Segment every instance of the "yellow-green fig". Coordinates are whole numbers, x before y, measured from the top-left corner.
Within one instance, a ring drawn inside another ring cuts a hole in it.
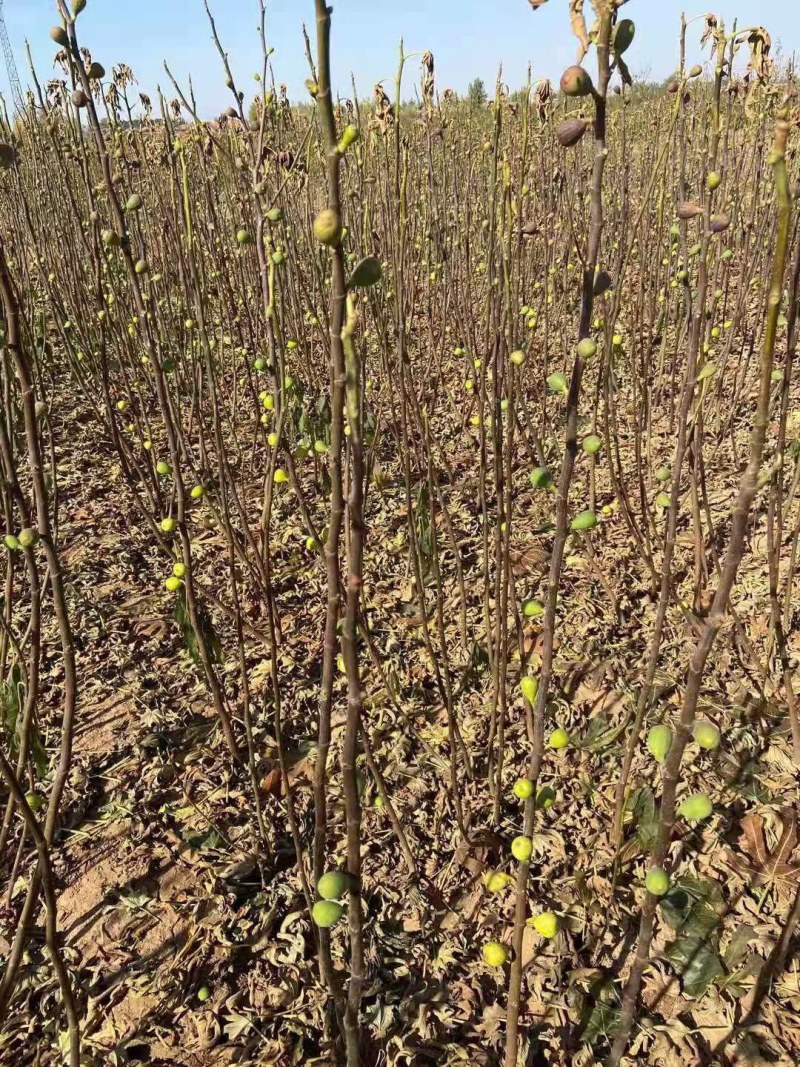
[[[558,920],[556,915],[550,911],[544,911],[528,920],[528,923],[544,938],[551,939],[556,936],[558,929]]]
[[[592,530],[597,524],[597,519],[595,514],[591,510],[587,510],[580,513],[573,518],[571,522],[570,527],[573,531],[584,532]]]
[[[513,791],[516,797],[520,799],[526,799],[532,796],[534,791],[534,784],[532,780],[527,778],[521,778],[514,782]]]
[[[655,867],[648,870],[645,880],[645,884],[648,892],[655,896],[663,896],[669,891],[669,877],[663,868]]]
[[[322,875],[317,884],[317,891],[320,897],[327,900],[338,900],[343,896],[347,889],[348,885],[348,878],[346,873],[338,870],[331,870]]]
[[[702,748],[710,751],[715,749],[719,746],[720,740],[720,732],[716,726],[709,722],[705,721],[696,721],[693,727],[693,736],[696,743]]]
[[[518,836],[511,842],[511,851],[514,858],[520,862],[525,862],[529,861],[532,854],[532,842],[530,838],[525,836]]]
[[[314,905],[312,911],[312,917],[317,926],[321,928],[330,928],[343,917],[345,908],[339,903],[332,900],[318,900]]]
[[[494,894],[500,892],[513,882],[513,877],[503,872],[489,871],[483,876],[484,885],[488,892]]]
[[[314,235],[319,242],[328,247],[334,247],[340,243],[342,230],[340,217],[336,211],[330,208],[325,208],[317,214],[313,224]]]
[[[538,679],[530,676],[526,676],[521,679],[520,687],[524,696],[531,704],[535,704],[539,686]]]
[[[484,960],[489,966],[498,967],[502,966],[507,962],[509,954],[507,948],[499,942],[492,941],[484,945],[482,952]]]
[[[713,805],[709,797],[702,793],[696,793],[685,798],[678,809],[681,816],[690,821],[700,821],[709,817],[713,810]]]
[[[666,758],[672,743],[673,736],[671,728],[663,723],[652,727],[648,733],[647,740],[647,746],[648,750],[655,759],[662,763]]]
[[[569,743],[569,736],[566,730],[562,728],[556,728],[550,735],[548,742],[548,747],[557,750],[565,749]]]

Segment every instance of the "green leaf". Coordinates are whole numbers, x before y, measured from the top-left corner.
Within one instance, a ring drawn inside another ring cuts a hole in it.
[[[375,256],[366,256],[356,266],[347,284],[347,289],[358,288],[365,288],[372,287],[380,281],[382,276],[382,270],[380,262]]]
[[[688,937],[681,937],[666,948],[665,955],[676,967],[681,976],[684,991],[687,996],[697,998],[703,995],[714,980],[724,974],[725,970],[718,956],[702,938]]]
[[[667,894],[660,901],[662,917],[666,923],[675,929],[691,936],[701,936],[715,927],[719,921],[718,910],[724,902],[720,888],[716,883],[687,877],[675,881]]]
[[[626,808],[631,814],[637,829],[637,837],[644,848],[649,848],[654,842],[657,830],[658,823],[655,800],[651,789],[645,786],[631,795],[626,804]]]
[[[592,717],[585,732],[576,745],[580,750],[591,752],[598,752],[612,744],[624,729],[626,725],[625,720],[616,725],[611,725],[607,717],[602,713]]]

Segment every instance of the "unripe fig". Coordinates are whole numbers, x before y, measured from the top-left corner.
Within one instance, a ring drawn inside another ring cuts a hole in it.
[[[513,880],[511,876],[503,872],[487,871],[483,878],[484,884],[488,892],[494,894],[500,892],[508,886]]]
[[[509,954],[507,948],[499,942],[492,941],[487,943],[482,949],[482,953],[484,960],[489,966],[498,967],[502,966],[507,962]]]
[[[348,124],[343,131],[342,136],[337,146],[337,150],[340,154],[344,154],[350,146],[358,140],[360,136],[359,128],[352,124]]]
[[[544,468],[534,468],[529,475],[529,479],[533,488],[548,488],[552,483],[552,477],[549,471]]]
[[[510,355],[510,360],[515,366],[519,366],[523,365],[526,359],[525,351],[520,350],[514,350]]]
[[[202,1003],[207,1002],[211,996],[211,990],[207,985],[203,985],[197,992],[197,1000]]]
[[[670,727],[664,724],[660,724],[652,727],[649,732],[647,738],[647,746],[648,750],[654,758],[660,762],[665,760],[672,744],[673,735]]]
[[[688,78],[695,78],[702,74],[702,66],[698,64],[693,65],[688,74]]]
[[[706,819],[712,813],[713,807],[712,803],[708,796],[702,793],[696,793],[685,798],[678,809],[681,816],[690,821],[698,821]]]
[[[176,526],[175,519],[170,517],[166,517],[161,520],[160,527],[163,533],[169,533],[173,532]]]
[[[512,855],[520,862],[528,862],[532,854],[532,842],[529,837],[519,836],[513,839],[511,846]]]
[[[44,800],[38,793],[31,791],[26,794],[25,799],[30,809],[35,812],[42,809],[44,805]]]
[[[192,488],[190,495],[192,499],[199,499],[203,496],[205,491],[203,486],[197,485]]]
[[[237,231],[236,238],[238,244],[244,246],[252,243],[252,239],[249,233],[245,228],[242,228]]]
[[[595,455],[602,447],[602,439],[596,435],[592,434],[586,436],[582,441],[582,446],[583,451],[590,455]]]
[[[338,870],[333,870],[322,875],[317,885],[317,892],[321,898],[329,900],[339,900],[344,894],[348,887],[348,878],[346,873]]]
[[[283,218],[282,208],[276,207],[269,210],[266,214],[267,219],[272,223],[280,222]]]
[[[591,358],[596,354],[597,348],[597,343],[591,338],[587,337],[580,340],[577,346],[577,354],[583,359],[587,359]]]
[[[592,80],[587,70],[579,65],[572,65],[565,69],[560,80],[560,88],[565,95],[573,97],[581,97],[589,95],[593,88]]]
[[[316,239],[322,244],[328,247],[334,247],[340,243],[342,230],[340,217],[337,212],[330,208],[325,208],[319,212],[314,221],[313,228]]]
[[[149,269],[149,266],[146,260],[140,258],[135,265],[135,270],[136,274],[141,275],[147,273]]]
[[[556,372],[548,376],[547,382],[548,387],[554,392],[561,395],[567,394],[567,382],[565,377],[561,372]]]
[[[527,778],[519,778],[514,784],[513,789],[514,795],[520,799],[527,799],[533,795],[534,789],[534,784],[532,780]]]
[[[556,936],[558,929],[558,918],[553,912],[545,911],[527,921],[544,938],[551,939]]]
[[[664,483],[670,480],[672,475],[670,469],[666,467],[660,467],[655,473],[655,477],[658,482]]]
[[[175,575],[170,575],[165,582],[165,588],[170,592],[177,592],[182,587],[183,583],[179,577]]]
[[[567,747],[569,743],[569,736],[566,730],[559,727],[552,731],[548,740],[547,746],[555,750],[561,750]]]
[[[142,197],[139,193],[134,193],[129,198],[125,206],[125,211],[133,213],[139,211],[143,205]]]
[[[720,740],[720,732],[716,726],[709,722],[705,721],[696,721],[693,727],[693,737],[698,746],[706,750],[714,750],[719,746]]]
[[[69,39],[66,30],[61,26],[51,27],[50,34],[51,39],[62,48],[67,48],[69,44]]]
[[[312,911],[312,917],[317,926],[321,928],[330,928],[343,917],[345,908],[339,903],[332,900],[319,900],[314,905]]]
[[[563,120],[556,129],[556,137],[559,143],[564,147],[571,147],[577,144],[581,139],[589,127],[589,122],[582,118],[574,117]]]
[[[185,578],[188,569],[185,563],[181,562],[176,562],[173,567],[173,575],[178,578],[181,579]]]
[[[661,867],[653,867],[646,873],[645,884],[648,892],[655,896],[663,896],[669,891],[669,878],[666,872]]]
[[[524,697],[530,704],[534,704],[538,693],[539,684],[538,679],[531,676],[526,676],[521,679],[520,686]]]
[[[575,516],[571,522],[570,527],[573,531],[582,532],[592,530],[597,524],[597,519],[595,513],[587,509]]]
[[[18,535],[18,539],[20,546],[24,549],[31,549],[39,542],[39,532],[34,528],[24,528]]]
[[[716,190],[720,185],[722,180],[721,175],[717,172],[710,172],[707,176],[706,184],[708,189],[712,191]]]
[[[523,605],[523,613],[526,617],[533,618],[541,616],[544,612],[544,607],[539,600],[526,600]]]
[[[7,534],[4,538],[4,544],[9,551],[18,551],[21,547],[20,542],[16,536],[12,534]]]
[[[554,805],[556,797],[555,791],[549,786],[544,786],[538,792],[536,800],[536,805],[543,810],[547,810]]]
[[[619,21],[614,30],[612,43],[614,52],[618,55],[622,55],[629,48],[633,41],[635,34],[635,25],[632,20],[627,18]]]

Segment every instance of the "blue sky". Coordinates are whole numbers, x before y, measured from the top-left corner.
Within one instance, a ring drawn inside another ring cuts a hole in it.
[[[524,83],[529,59],[536,77],[557,78],[562,68],[574,59],[574,44],[569,32],[567,0],[551,0],[536,12],[523,0],[333,0],[334,79],[342,95],[350,95],[350,73],[354,73],[360,96],[368,96],[376,80],[393,81],[399,40],[402,35],[407,51],[430,49],[435,55],[438,89],[450,86],[460,92],[476,76],[493,86],[499,63],[503,62],[504,80],[513,88]],[[230,103],[201,0],[90,0],[79,20],[80,39],[107,68],[122,60],[132,67],[143,90],[154,94],[156,85],[169,88],[161,63],[166,58],[175,76],[184,81],[191,73],[199,106],[204,117],[212,117]],[[741,26],[763,23],[786,54],[800,50],[799,0],[699,0],[695,8],[675,0],[630,0],[623,12],[637,23],[637,38],[627,58],[633,72],[648,72],[652,78],[663,78],[675,68],[680,11],[686,10],[688,18],[712,9],[730,25],[736,16]],[[293,98],[304,97],[303,82],[307,74],[301,29],[304,18],[313,34],[313,0],[268,0],[268,38],[275,51],[273,58],[276,81],[286,83]],[[56,0],[1,0],[23,86],[28,80],[24,43],[28,38],[40,78],[45,81],[52,76],[53,47],[47,32],[55,22]],[[240,86],[248,96],[257,89],[252,76],[259,66],[258,7],[256,0],[209,0]],[[411,96],[418,77],[418,60],[412,60],[404,84],[404,97]],[[693,42],[688,61],[700,58],[696,45],[700,22],[689,32]],[[8,99],[8,82],[0,56],[0,91]]]

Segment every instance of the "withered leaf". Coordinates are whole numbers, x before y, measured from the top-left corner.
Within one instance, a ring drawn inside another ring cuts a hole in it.
[[[774,848],[769,847],[765,834],[765,821],[761,816],[752,814],[744,817],[741,822],[745,858],[738,856],[733,857],[734,864],[745,877],[752,879],[755,884],[774,887],[778,892],[785,892],[800,886],[800,863],[791,859],[798,842],[797,816],[793,808],[784,808],[777,815],[780,831],[780,838]]]

